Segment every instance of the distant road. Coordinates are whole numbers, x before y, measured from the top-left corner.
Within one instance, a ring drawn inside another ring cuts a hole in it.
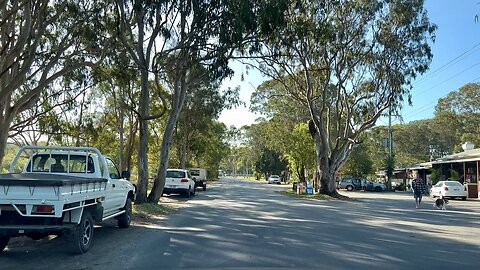
[[[214,184],[210,184],[206,192],[197,191],[197,196],[187,202],[186,206],[156,226],[144,227],[138,225],[126,230],[119,230],[112,225],[99,229],[92,249],[88,254],[72,257],[64,254],[59,239],[41,242],[25,241],[0,256],[0,269],[48,269],[52,267],[67,269],[463,269],[478,269],[480,246],[480,202],[452,202],[448,211],[434,211],[428,198],[422,209],[415,209],[411,194],[355,192],[346,194],[358,197],[358,201],[314,201],[291,198],[275,192],[286,187],[252,181],[232,179],[222,179]],[[470,209],[468,204],[476,206]]]

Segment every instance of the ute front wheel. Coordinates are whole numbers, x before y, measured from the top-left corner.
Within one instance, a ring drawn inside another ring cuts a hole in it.
[[[118,224],[119,228],[127,228],[130,226],[132,213],[132,202],[130,198],[127,198],[126,202],[124,207],[125,213],[119,216],[117,224]]]

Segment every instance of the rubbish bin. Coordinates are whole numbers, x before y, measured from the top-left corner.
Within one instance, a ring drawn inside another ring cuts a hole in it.
[[[308,195],[313,195],[313,184],[309,182],[308,184],[307,182],[306,193]]]
[[[292,189],[295,193],[297,190],[297,188],[298,182],[293,182],[293,185]]]

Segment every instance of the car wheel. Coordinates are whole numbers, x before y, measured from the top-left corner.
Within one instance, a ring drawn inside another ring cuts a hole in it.
[[[1,252],[5,249],[8,244],[9,240],[9,237],[2,236],[1,238],[0,236],[0,252]]]
[[[205,182],[202,187],[202,190],[205,191],[206,191],[207,184],[206,186]]]
[[[196,189],[194,187],[192,191],[192,195],[193,197],[196,193]]]
[[[190,188],[186,190],[184,195],[185,195],[186,198],[190,198],[191,196],[191,190],[190,192],[191,187],[188,187]]]
[[[466,201],[467,197],[462,197],[460,198],[464,201]]]
[[[125,205],[123,209],[125,210],[125,213],[119,216],[117,222],[119,228],[127,228],[129,227],[131,222],[132,208],[132,202],[130,198],[127,198]]]
[[[348,191],[352,191],[353,190],[353,186],[349,186],[351,185],[347,186],[346,188]]]
[[[384,190],[379,186],[378,186],[374,188],[374,191],[378,192],[382,192]]]
[[[82,254],[87,252],[91,247],[94,234],[94,226],[93,219],[89,211],[84,211],[80,223],[73,229],[69,236],[70,249],[71,253],[76,254]]]

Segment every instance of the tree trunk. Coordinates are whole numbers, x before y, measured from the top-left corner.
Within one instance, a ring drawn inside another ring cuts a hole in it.
[[[180,145],[181,149],[180,154],[180,168],[185,169],[186,165],[187,153],[188,135],[187,124],[188,123],[186,117],[185,120],[183,124],[183,129],[181,141]]]
[[[139,108],[140,117],[139,122],[140,125],[139,130],[139,140],[137,160],[138,164],[138,173],[137,188],[136,203],[143,203],[147,202],[148,178],[148,160],[147,156],[148,150],[148,122],[147,118],[149,114],[149,102],[148,79],[148,73],[146,68],[140,68],[141,74],[141,88]]]
[[[0,102],[0,166],[2,165],[5,155],[6,149],[9,130],[10,127],[13,120],[13,113],[11,112],[11,108],[9,108],[9,104],[6,102]],[[10,99],[5,99],[8,100]]]
[[[314,141],[316,149],[316,162],[317,170],[320,175],[320,193],[325,195],[336,196],[337,194],[335,183],[335,178],[337,169],[332,166],[328,154],[323,151],[324,148],[319,134],[318,132],[314,134]]]
[[[119,159],[118,163],[120,167],[120,173],[125,170],[124,163],[124,157],[123,159],[124,151],[124,113],[123,102],[121,98],[120,98],[119,102],[120,106],[118,112],[118,118],[117,127],[119,135]]]
[[[148,197],[148,201],[152,203],[158,203],[159,200],[163,192],[168,165],[170,149],[171,140],[180,114],[185,100],[187,90],[186,79],[185,63],[184,62],[180,65],[182,68],[179,78],[174,89],[175,89],[174,100],[171,113],[170,113],[165,130],[162,142],[160,156],[160,162],[158,167],[158,171],[155,179],[153,187]]]
[[[130,113],[129,116],[129,124],[130,128],[129,128],[125,154],[124,159],[123,158],[124,162],[123,168],[124,168],[129,171],[131,171],[132,167],[132,159],[134,152],[135,140],[136,134],[138,130],[138,123],[136,119],[132,113]]]
[[[0,122],[0,166],[2,166],[3,161],[5,154],[7,142],[8,134],[8,130],[9,125],[4,126],[4,124]]]

